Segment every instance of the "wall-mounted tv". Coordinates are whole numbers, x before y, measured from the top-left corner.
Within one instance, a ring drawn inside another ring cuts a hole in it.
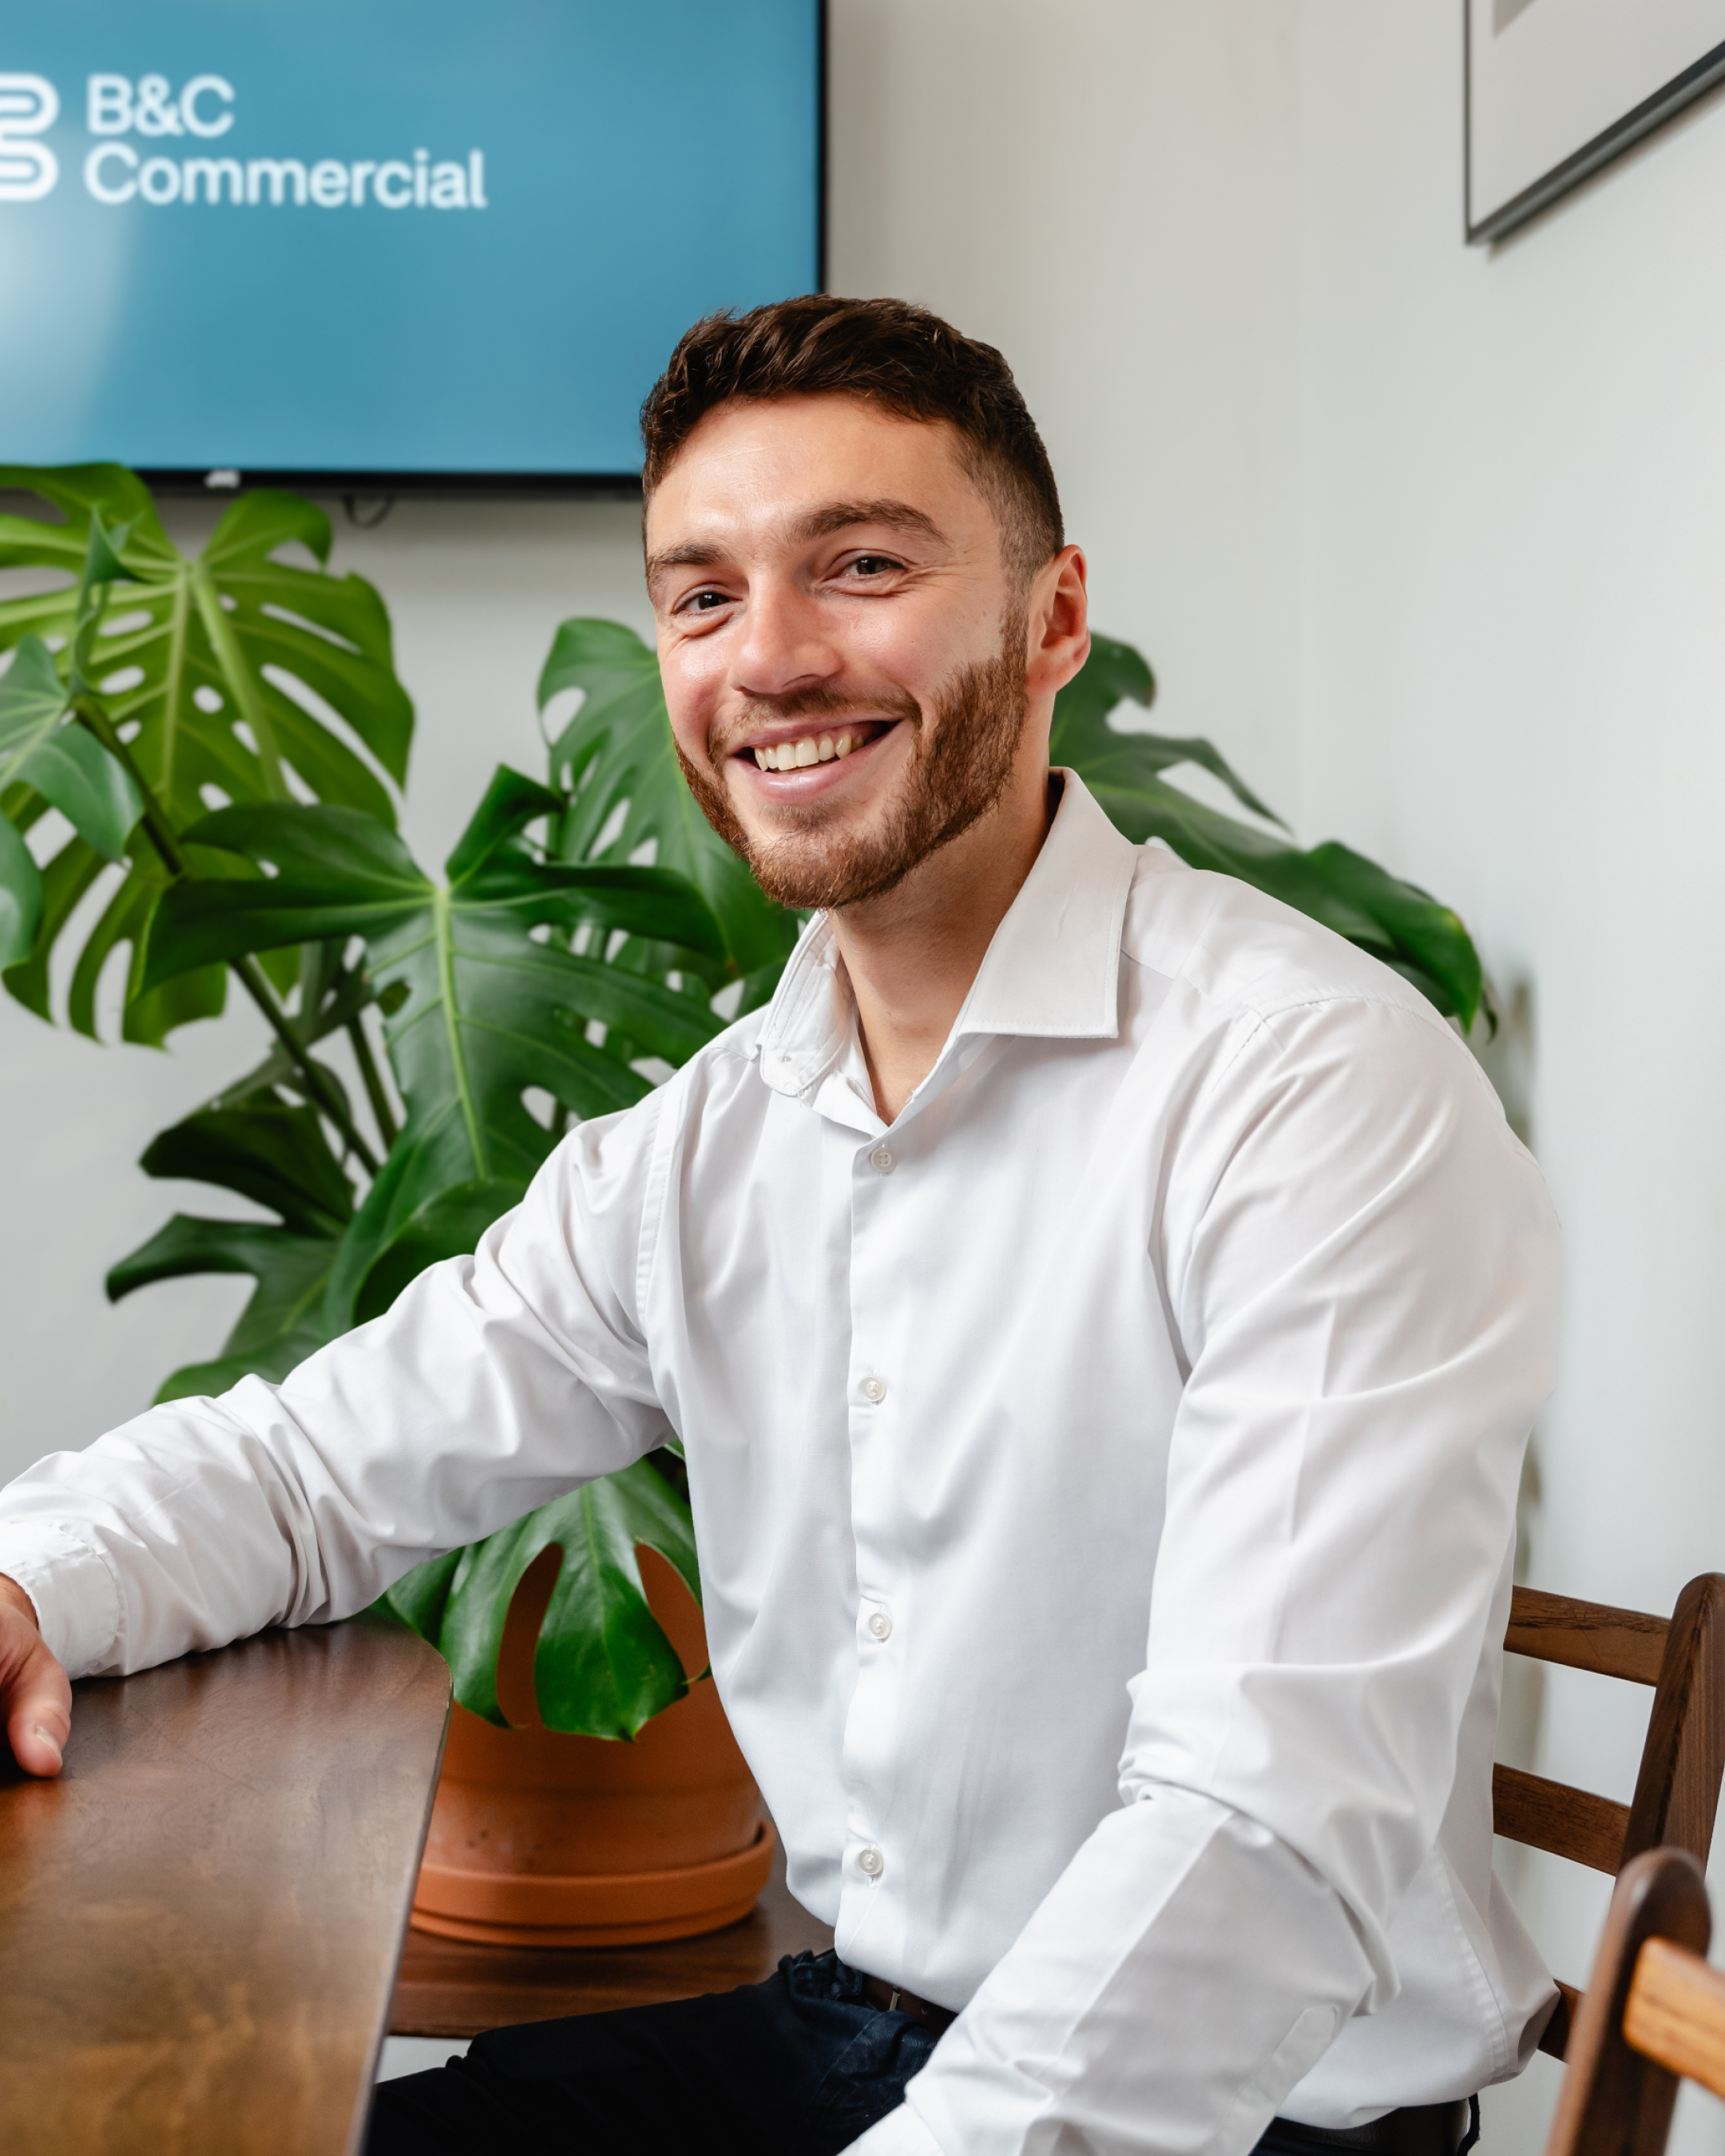
[[[630,481],[639,471],[637,408],[680,331],[702,314],[819,289],[822,280],[823,42],[821,0],[41,0],[0,22],[0,463],[126,462],[160,484],[224,487],[271,480],[339,492],[554,490]]]

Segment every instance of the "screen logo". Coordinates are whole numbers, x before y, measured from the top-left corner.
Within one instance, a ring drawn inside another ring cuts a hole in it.
[[[44,78],[33,74],[0,73],[0,202],[27,203],[41,199],[52,191],[59,179],[59,161],[47,144],[35,139],[54,126],[59,115],[59,99],[54,86]]]
[[[489,208],[484,151],[438,158],[427,147],[367,158],[234,154],[229,141],[218,153],[199,147],[228,136],[236,126],[238,96],[233,83],[218,74],[196,74],[177,89],[165,75],[95,73],[86,78],[85,131],[95,141],[82,161],[85,193],[101,205],[204,206],[482,211]],[[41,74],[0,72],[0,204],[38,202],[53,192],[60,177],[60,161],[43,136],[59,121],[62,100],[54,85]],[[170,153],[176,141],[193,151],[189,157]]]

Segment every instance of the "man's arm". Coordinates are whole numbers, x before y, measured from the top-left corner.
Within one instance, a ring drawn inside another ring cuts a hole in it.
[[[64,1669],[43,1641],[31,1599],[16,1582],[0,1575],[0,1711],[14,1758],[28,1774],[49,1778],[59,1774],[70,1723],[70,1686]]]
[[[655,1394],[634,1303],[642,1204],[660,1094],[633,1112],[580,1127],[540,1173],[520,1208],[489,1230],[475,1256],[436,1265],[406,1289],[388,1313],[311,1357],[278,1387],[248,1378],[223,1398],[166,1403],[77,1452],[50,1455],[0,1491],[0,1574],[14,1584],[3,1617],[13,1713],[28,1752],[46,1761],[21,1702],[48,1697],[43,1726],[66,1733],[64,1676],[130,1671],[277,1625],[334,1620],[362,1608],[426,1556],[484,1537],[568,1488],[621,1467],[663,1440],[669,1429]]]
[[[1196,1137],[1173,1167],[1165,1217],[1165,1292],[1190,1370],[1173,1437],[1145,1669],[1134,1681],[1117,1810],[1081,1849],[891,2115],[855,2144],[869,2156],[1016,2156],[1059,2147],[1228,2156],[1249,2149],[1352,2016],[1388,2005],[1399,1982],[1390,1930],[1455,1794],[1460,1734],[1507,1594],[1519,1466],[1527,1428],[1554,1373],[1558,1235],[1539,1178],[1457,1043],[1389,1003],[1295,1011],[1259,1029],[1213,1080]],[[1486,1782],[1457,1799],[1487,1819]]]

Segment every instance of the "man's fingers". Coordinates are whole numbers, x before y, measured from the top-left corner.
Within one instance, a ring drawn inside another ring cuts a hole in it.
[[[52,1777],[59,1774],[70,1726],[71,1694],[69,1683],[59,1661],[37,1636],[19,1656],[4,1690],[7,1733],[18,1764],[33,1776]]]
[[[19,1766],[33,1775],[49,1779],[58,1775],[62,1771],[64,1742],[69,1732],[69,1717],[58,1716],[35,1705],[29,1705],[14,1712],[8,1723],[8,1733],[13,1753]]]

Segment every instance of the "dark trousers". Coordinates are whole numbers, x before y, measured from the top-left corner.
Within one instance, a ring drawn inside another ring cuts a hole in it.
[[[861,1979],[832,1952],[786,1959],[765,1983],[683,2001],[502,2029],[476,2038],[465,2059],[377,2086],[366,2156],[614,2156],[697,2151],[700,2156],[834,2156],[901,2102],[906,2084],[931,2058],[935,2036],[905,2015],[874,2007],[862,1996]],[[1279,2122],[1259,2143],[1256,2156],[1332,2156],[1328,2148]]]

